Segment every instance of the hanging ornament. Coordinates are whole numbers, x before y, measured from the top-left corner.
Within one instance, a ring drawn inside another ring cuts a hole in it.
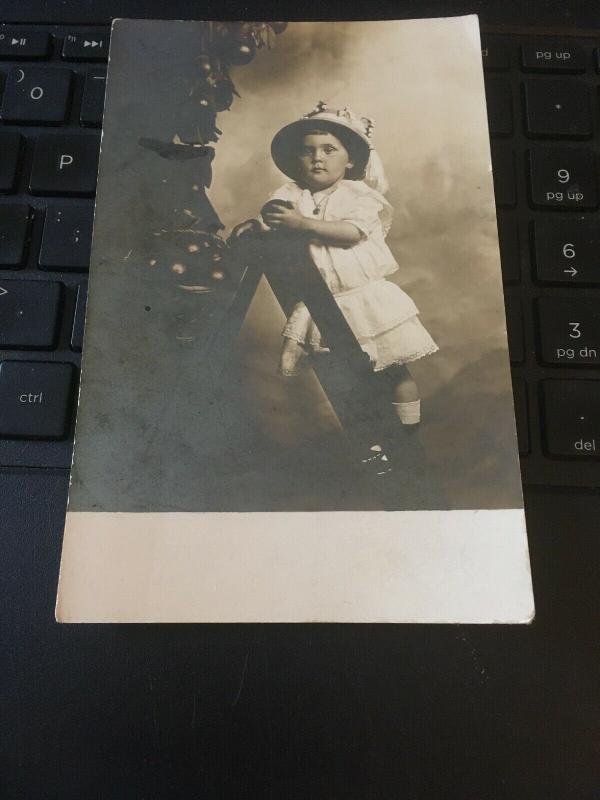
[[[244,65],[250,63],[254,57],[256,49],[256,46],[250,37],[246,37],[241,41],[232,43],[231,48],[227,52],[226,56],[229,63],[236,65]]]
[[[242,36],[249,37],[252,41],[256,48],[263,48],[267,43],[268,31],[268,27],[267,23],[244,23],[241,30]]]
[[[210,56],[203,54],[197,58],[200,73],[206,76],[210,76],[214,68],[214,66],[211,60]]]
[[[172,230],[162,230],[157,233],[156,247],[152,258],[148,260],[148,268],[163,270],[169,275],[178,288],[186,292],[201,293],[228,290],[231,284],[231,275],[229,267],[231,256],[227,243],[216,233],[197,229],[193,225],[188,228],[176,228]]]
[[[228,110],[233,102],[234,94],[236,94],[234,86],[232,82],[229,78],[223,78],[215,84],[212,95],[215,108],[217,112]]]
[[[284,32],[288,26],[288,22],[280,21],[276,22],[271,20],[268,24],[274,32],[274,33],[278,35]]]
[[[229,74],[228,65],[240,66],[250,63],[255,56],[257,49],[271,45],[269,35],[282,33],[288,25],[284,22],[219,22],[213,21],[207,23],[201,39],[202,53],[197,58],[200,81],[191,91],[199,106],[199,110],[203,110],[212,117],[217,113],[229,109],[237,92]],[[202,142],[217,141],[218,135],[214,118],[209,121],[205,120],[198,126],[202,128]]]

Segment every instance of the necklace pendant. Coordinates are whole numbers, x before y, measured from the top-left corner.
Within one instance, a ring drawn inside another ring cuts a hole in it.
[[[318,215],[320,210],[319,207],[316,207],[313,211],[313,215]]]

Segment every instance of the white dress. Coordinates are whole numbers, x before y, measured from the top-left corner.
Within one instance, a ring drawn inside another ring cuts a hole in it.
[[[400,269],[384,239],[390,227],[393,211],[386,198],[360,181],[342,180],[333,191],[327,190],[314,194],[293,182],[287,183],[272,194],[269,200],[280,199],[295,202],[303,216],[330,221],[346,221],[355,225],[361,233],[361,240],[352,247],[336,247],[315,243],[309,245],[311,257],[335,298],[363,350],[369,354],[374,371],[380,371],[392,365],[410,362],[437,351],[438,347],[418,318],[419,311],[411,298],[400,288],[385,278]],[[283,336],[305,345],[307,350],[322,350],[326,346],[304,303],[300,302],[294,308],[283,330]],[[318,215],[313,214],[318,206]]]

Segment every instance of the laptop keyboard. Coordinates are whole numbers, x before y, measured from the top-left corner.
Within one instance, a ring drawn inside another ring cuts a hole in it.
[[[600,42],[589,39],[497,35],[482,38],[499,232],[519,446],[524,484],[600,486],[600,233],[597,153],[600,124]],[[109,28],[80,29],[67,26],[2,27],[0,34],[0,467],[70,467],[86,300],[95,189],[109,37]]]

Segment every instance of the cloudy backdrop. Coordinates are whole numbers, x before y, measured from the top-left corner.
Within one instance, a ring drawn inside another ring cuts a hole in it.
[[[447,490],[457,506],[510,507],[520,491],[515,470],[514,439],[496,227],[478,34],[472,21],[448,20],[354,23],[292,23],[270,51],[261,51],[254,62],[232,73],[241,98],[218,121],[223,133],[213,167],[214,183],[209,195],[228,229],[239,221],[255,215],[268,194],[286,180],[271,162],[269,147],[273,134],[282,126],[312,109],[319,99],[335,109],[346,106],[375,120],[374,143],[382,158],[390,186],[387,196],[395,210],[394,223],[387,240],[401,268],[394,278],[417,303],[422,320],[440,346],[440,352],[411,366],[423,396],[422,434],[431,461],[443,464]],[[245,379],[252,385],[265,436],[287,445],[337,430],[337,421],[314,376],[310,374],[292,384],[281,381],[274,374],[284,317],[267,286],[263,284],[243,332]]]

